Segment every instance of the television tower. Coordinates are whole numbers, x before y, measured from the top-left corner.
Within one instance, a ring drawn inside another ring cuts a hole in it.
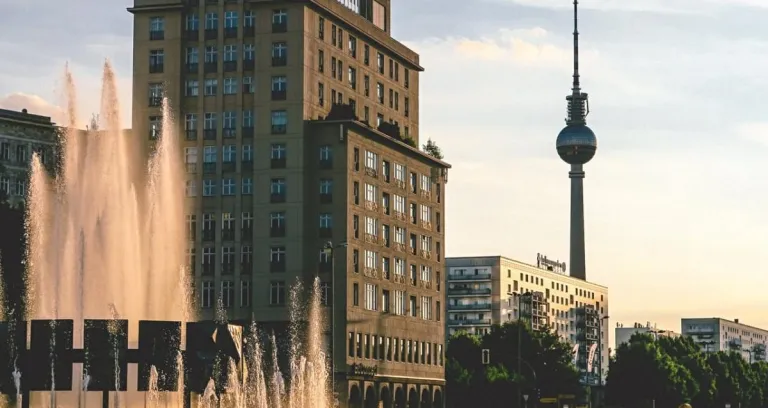
[[[570,248],[570,276],[586,281],[583,182],[585,174],[582,166],[593,158],[597,149],[597,140],[595,134],[586,124],[586,117],[589,113],[588,94],[582,92],[580,86],[579,63],[578,1],[574,0],[574,42],[573,47],[574,61],[572,94],[566,97],[568,107],[566,126],[559,134],[556,141],[556,147],[558,154],[562,160],[571,165],[569,176],[571,183]]]

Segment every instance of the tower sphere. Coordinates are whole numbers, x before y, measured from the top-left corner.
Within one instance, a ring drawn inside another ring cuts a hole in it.
[[[565,127],[559,134],[556,141],[557,152],[562,160],[570,164],[585,164],[593,158],[597,149],[597,139],[593,131],[586,124],[573,124]]]

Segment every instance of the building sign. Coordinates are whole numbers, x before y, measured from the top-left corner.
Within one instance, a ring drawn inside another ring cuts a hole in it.
[[[547,256],[539,253],[537,255],[537,267],[543,269],[559,273],[566,273],[566,263],[564,262],[550,260]]]

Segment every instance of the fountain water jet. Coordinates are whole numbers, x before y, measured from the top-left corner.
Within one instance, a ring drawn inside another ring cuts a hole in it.
[[[108,62],[104,65],[100,112],[86,131],[77,130],[76,86],[68,69],[65,78],[69,126],[63,131],[60,169],[54,179],[49,176],[36,155],[32,159],[27,213],[28,253],[27,257],[28,319],[74,319],[74,347],[82,350],[85,336],[84,319],[129,320],[129,348],[136,349],[139,320],[191,321],[195,317],[190,305],[190,276],[185,257],[184,175],[176,127],[167,100],[163,101],[161,134],[148,161],[143,159],[142,131],[132,135],[120,129],[120,107],[114,71]],[[195,402],[201,407],[266,408],[330,408],[329,372],[325,354],[322,350],[322,317],[319,280],[307,291],[298,284],[292,291],[291,304],[290,370],[283,374],[278,363],[278,346],[274,333],[267,344],[270,352],[263,348],[255,324],[246,339],[248,343],[244,374],[238,374],[233,361],[219,362],[232,368],[223,395],[217,395],[213,380]],[[72,392],[41,392],[32,399],[32,406],[52,407],[98,406],[98,396],[87,391],[90,379],[77,364],[74,370],[75,385]],[[181,387],[175,396],[158,391],[158,371],[154,366],[151,370],[150,390],[147,394],[134,391],[113,393],[113,407],[183,406]],[[137,368],[129,364],[127,390],[137,390]],[[226,321],[226,310],[221,310],[217,320]],[[119,385],[119,367],[115,372],[115,382]],[[305,303],[305,293],[310,292],[310,301]],[[266,366],[271,366],[271,374],[264,373]],[[184,367],[181,354],[177,366]]]

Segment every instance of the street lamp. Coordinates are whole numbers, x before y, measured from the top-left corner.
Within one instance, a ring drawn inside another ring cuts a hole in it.
[[[331,320],[331,325],[330,329],[331,337],[331,348],[330,352],[331,356],[331,372],[332,370],[331,381],[332,391],[336,399],[335,376],[336,378],[335,357],[335,326],[336,303],[337,301],[335,294],[335,277],[336,273],[335,268],[335,248],[347,248],[347,242],[344,241],[335,246],[330,240],[324,244],[323,253],[330,257],[331,265],[331,302],[327,302],[330,308]],[[346,262],[344,270],[346,274]]]
[[[518,376],[521,376],[522,366],[521,368],[522,360],[521,346],[522,320],[522,302],[523,298],[532,299],[533,293],[529,291],[525,293],[518,295],[518,351],[518,365],[517,370]],[[522,398],[521,388],[518,383],[517,397],[518,405]]]

